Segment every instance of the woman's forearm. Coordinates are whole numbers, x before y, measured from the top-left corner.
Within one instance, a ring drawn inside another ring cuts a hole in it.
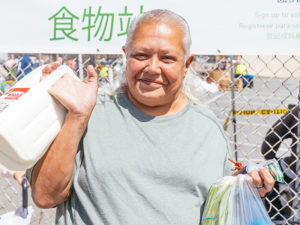
[[[49,208],[54,206],[63,202],[68,198],[71,185],[75,159],[77,148],[88,122],[88,118],[77,115],[73,115],[68,113],[66,117],[65,122],[60,132],[53,142],[45,155],[38,161],[33,170],[32,175],[32,197],[37,206],[41,208]]]

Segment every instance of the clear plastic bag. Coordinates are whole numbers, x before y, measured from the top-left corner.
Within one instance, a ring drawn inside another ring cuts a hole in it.
[[[207,200],[202,218],[202,225],[273,225],[264,206],[256,188],[250,176],[246,174],[242,174],[237,176],[228,176],[224,177],[211,186],[209,193],[209,196]]]

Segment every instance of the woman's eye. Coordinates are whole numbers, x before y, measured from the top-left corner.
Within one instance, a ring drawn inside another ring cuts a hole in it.
[[[171,62],[175,61],[175,58],[171,56],[164,56],[163,55],[162,60],[167,62]]]
[[[135,58],[139,60],[144,60],[148,58],[149,57],[145,54],[135,54],[134,57]]]

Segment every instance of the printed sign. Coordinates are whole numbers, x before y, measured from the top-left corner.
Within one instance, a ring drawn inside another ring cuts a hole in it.
[[[158,8],[171,10],[183,16],[190,26],[192,38],[192,52],[199,54],[300,54],[300,0],[228,0],[224,1],[216,0],[187,0],[183,1],[165,0],[140,1],[126,0],[88,0],[84,1],[74,0],[53,0],[48,2],[33,0],[22,1],[10,0],[1,5],[0,10],[1,31],[0,40],[0,52],[41,53],[85,53],[122,54],[121,48],[125,42],[129,25],[133,18],[146,11]]]

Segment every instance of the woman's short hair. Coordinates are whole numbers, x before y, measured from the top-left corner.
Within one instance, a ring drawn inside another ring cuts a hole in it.
[[[181,28],[183,35],[184,36],[183,41],[185,56],[185,60],[187,60],[189,56],[190,52],[191,40],[190,32],[188,24],[185,19],[181,16],[169,10],[163,9],[153,9],[155,10],[148,11],[136,17],[131,23],[128,30],[125,46],[126,49],[130,49],[133,37],[133,35],[135,31],[139,26],[141,24],[145,22],[159,22],[163,21],[170,20],[176,24],[178,24],[179,28]]]

